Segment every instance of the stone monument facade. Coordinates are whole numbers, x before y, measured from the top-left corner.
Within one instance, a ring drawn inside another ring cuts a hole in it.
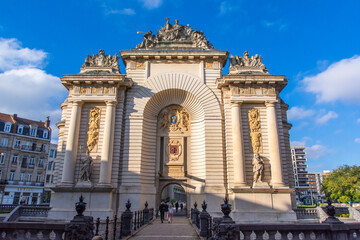
[[[120,74],[118,63],[119,57],[107,55],[101,49],[97,55],[87,56],[79,74],[65,75],[60,79],[70,93],[62,106],[62,120],[58,123],[59,135],[57,169],[49,217],[56,219],[69,219],[73,216],[72,203],[82,194],[88,200],[86,212],[95,218],[118,215],[125,210],[124,206],[129,198],[134,209],[139,209],[147,201],[150,207],[159,207],[162,190],[170,184],[179,184],[185,189],[188,207],[205,200],[208,204],[208,212],[214,216],[222,216],[218,206],[226,196],[233,206],[232,218],[236,221],[258,222],[295,221],[296,216],[292,209],[294,180],[293,180],[289,140],[290,125],[287,121],[286,114],[288,107],[278,95],[289,81],[284,76],[269,74],[259,55],[251,56],[246,51],[243,56],[231,56],[229,73],[223,76],[223,69],[228,59],[228,52],[215,49],[202,32],[188,25],[182,25],[176,20],[174,25],[168,20],[155,36],[151,31],[144,34],[144,40],[133,49],[120,51],[120,55],[126,67],[126,74]]]

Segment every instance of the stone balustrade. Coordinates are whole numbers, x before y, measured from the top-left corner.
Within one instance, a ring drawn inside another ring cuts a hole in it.
[[[316,224],[237,224],[240,230],[240,239],[246,240],[249,239],[266,239],[289,240],[295,239],[304,240],[310,240],[314,239],[319,240],[330,240],[335,239],[350,240],[360,239],[360,223],[338,224],[323,224],[320,223]]]
[[[47,217],[48,215],[48,213],[51,208],[49,205],[19,205],[15,207],[11,212],[4,220],[4,222],[14,222],[20,217]]]
[[[30,223],[9,222],[5,223],[0,223],[0,240],[7,239],[5,240],[28,239],[58,240],[63,239],[63,235],[65,231],[65,223],[41,223],[43,224],[35,223]]]
[[[315,208],[298,208],[294,210],[297,216],[297,219],[302,219],[300,220],[307,219],[312,219],[317,221],[318,223],[318,210]]]

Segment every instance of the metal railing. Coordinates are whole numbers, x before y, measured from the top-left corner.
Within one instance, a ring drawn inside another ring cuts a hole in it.
[[[132,233],[138,230],[143,226],[147,224],[153,220],[154,216],[154,208],[147,208],[147,202],[144,209],[132,212],[131,213],[130,224],[126,224],[125,218],[115,215],[111,221],[109,217],[104,220],[97,218],[95,222],[95,236],[102,236],[104,240],[116,239],[120,239],[126,235],[127,237],[128,234],[123,235],[122,231],[124,228],[128,228],[126,230]],[[103,229],[101,232],[101,228]]]

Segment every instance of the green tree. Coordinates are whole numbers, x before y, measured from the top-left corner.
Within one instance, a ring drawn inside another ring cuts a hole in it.
[[[348,201],[356,202],[360,201],[360,166],[352,166],[344,165],[335,170],[327,176],[325,178],[322,184],[322,191],[326,194],[327,199],[334,200],[338,200],[343,203],[350,202]]]

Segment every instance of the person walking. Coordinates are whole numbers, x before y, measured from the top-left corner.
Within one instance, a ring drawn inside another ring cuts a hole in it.
[[[168,209],[168,223],[171,223],[173,219],[174,209],[174,207],[172,203],[171,203]]]
[[[179,204],[178,202],[175,203],[176,213],[178,212]]]
[[[164,206],[164,212],[165,216],[164,216],[167,221],[168,219],[168,213],[169,207],[168,203],[165,203]]]
[[[162,201],[159,207],[161,222],[162,224],[164,220],[165,210],[165,203],[163,202]]]
[[[181,213],[183,210],[183,203],[181,201],[180,205]]]

